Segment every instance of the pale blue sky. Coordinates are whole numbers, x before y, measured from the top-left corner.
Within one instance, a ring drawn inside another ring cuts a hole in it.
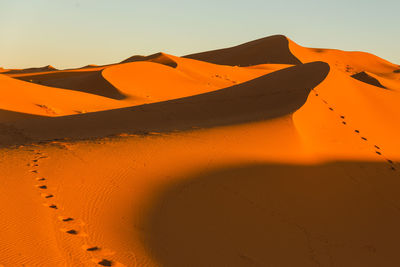
[[[116,62],[137,54],[150,54],[161,51],[179,56],[190,53],[231,46],[274,34],[284,34],[303,46],[333,48],[370,52],[400,65],[400,25],[399,21],[400,1],[396,0],[318,0],[279,0],[275,1],[261,0],[204,0],[198,1],[184,0],[80,0],[0,0],[0,66],[11,68],[22,68],[35,66],[52,65],[59,68],[79,67],[88,64],[102,64]]]

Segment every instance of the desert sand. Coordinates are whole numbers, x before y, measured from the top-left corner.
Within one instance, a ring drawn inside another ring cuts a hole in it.
[[[228,48],[179,57],[163,53],[146,56],[133,56],[121,62],[102,66],[90,65],[75,69],[58,70],[51,66],[26,69],[1,69],[0,80],[0,266],[288,266],[400,266],[400,140],[399,136],[400,66],[368,53],[303,47],[284,36],[276,35]]]

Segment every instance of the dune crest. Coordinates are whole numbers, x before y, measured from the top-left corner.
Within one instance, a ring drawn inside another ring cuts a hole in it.
[[[97,70],[93,69],[96,67],[92,67],[90,68],[85,68],[86,71],[78,72],[80,71],[69,71],[38,73],[26,75],[28,74],[17,76],[12,76],[17,79],[42,85],[46,86],[59,88],[66,89],[83,92],[106,97],[118,100],[126,99],[126,96],[120,92],[117,88],[113,87],[102,75],[102,69]]]
[[[138,56],[140,55],[133,56],[119,63],[121,63],[121,64],[125,63],[136,62],[145,61],[150,62],[157,63],[168,66],[174,68],[176,68],[178,64],[168,55],[164,53],[160,52],[149,56]]]
[[[4,74],[16,74],[29,73],[46,72],[56,71],[57,69],[50,65],[47,65],[47,66],[35,68],[19,69],[13,69],[5,71]]]
[[[49,140],[57,138],[87,138],[117,134],[122,132],[126,133],[139,134],[145,132],[169,132],[175,130],[186,130],[195,127],[205,128],[233,124],[253,122],[282,116],[290,114],[299,108],[304,104],[311,89],[323,81],[329,72],[329,65],[322,62],[315,62],[286,68],[241,84],[211,92],[183,98],[150,104],[107,111],[55,118],[40,118],[27,121],[13,122],[13,126],[19,129],[33,139],[42,140]],[[39,129],[46,129],[45,134]]]
[[[216,64],[244,67],[249,66],[269,63],[270,64],[301,64],[301,61],[293,54],[291,52],[289,48],[289,41],[284,35],[276,35],[253,41],[229,48],[222,49],[199,53],[184,56],[184,57],[208,62]]]

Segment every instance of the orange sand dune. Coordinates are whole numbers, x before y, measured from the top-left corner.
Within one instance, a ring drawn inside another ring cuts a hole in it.
[[[119,90],[111,85],[107,80],[103,78],[102,73],[102,68],[90,69],[93,71],[88,71],[91,70],[87,68],[83,71],[64,71],[47,73],[40,73],[32,75],[27,75],[11,76],[13,77],[22,80],[35,83],[46,86],[66,89],[88,93],[102,96],[118,100],[124,99],[126,96],[122,94]]]
[[[297,57],[293,54],[291,52],[289,48],[289,41],[285,36],[279,35],[271,36],[230,48],[223,49],[189,55],[185,56],[185,57],[223,65],[238,66],[248,66],[268,63],[277,64],[299,64],[301,63]]]
[[[0,204],[0,266],[305,266],[400,266],[398,248],[400,213],[400,144],[399,134],[400,67],[368,53],[302,47],[283,36],[272,36],[234,47],[196,54],[181,58],[162,53],[146,57],[134,56],[118,64],[69,70],[0,75]]]
[[[122,63],[126,63],[142,61],[152,62],[161,64],[175,68],[177,67],[177,63],[168,55],[163,53],[157,53],[146,57],[144,56],[133,56],[121,62]]]
[[[0,102],[0,109],[5,110],[19,112],[30,114],[46,116],[58,116],[67,115],[120,107],[123,106],[117,101],[108,99],[103,97],[67,90],[53,88],[17,80],[0,74],[1,95]],[[0,116],[0,122],[12,119],[8,116]]]
[[[279,69],[287,67],[286,65],[276,65],[266,68],[257,68],[257,66],[251,69],[233,68],[171,56],[162,53],[163,57],[167,57],[180,64],[174,69],[155,61],[141,62],[133,62],[128,64],[110,65],[87,69],[82,69],[48,72],[29,74],[15,74],[9,75],[10,77],[36,84],[52,87],[67,89],[106,97],[118,100],[127,100],[119,105],[128,106],[142,104],[188,96],[215,90],[226,87],[252,79]],[[155,74],[159,79],[151,79]],[[174,83],[174,87],[170,87],[170,83]],[[18,111],[25,112],[25,110],[16,110]],[[110,107],[105,106],[104,110]]]
[[[270,68],[251,69],[241,68],[235,68],[212,64],[204,62],[176,57],[164,54],[163,55],[178,64],[175,68],[162,64],[153,64],[156,62],[135,62],[113,66],[104,70],[103,75],[107,80],[122,92],[133,99],[135,104],[149,103],[177,98],[199,94],[224,88],[247,81],[280,69],[288,67],[287,65],[277,65]],[[158,79],[152,79],[155,75]]]
[[[60,138],[86,138],[101,137],[114,134],[123,133],[138,134],[146,132],[168,132],[176,130],[186,130],[195,127],[201,128],[257,121],[286,115],[293,112],[304,104],[310,90],[320,83],[330,71],[328,65],[321,62],[315,62],[281,70],[241,84],[211,92],[174,100],[107,111],[55,118],[41,118],[24,121],[18,121],[12,124],[17,129],[22,132],[32,140],[48,140]],[[42,129],[47,129],[44,133]]]

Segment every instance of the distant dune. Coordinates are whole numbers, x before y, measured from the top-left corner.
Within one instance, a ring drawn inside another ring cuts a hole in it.
[[[19,69],[10,69],[3,73],[7,74],[11,74],[28,73],[32,73],[45,72],[56,71],[57,69],[50,65],[47,65],[47,66],[35,68]]]
[[[261,64],[301,64],[301,61],[293,55],[289,48],[289,41],[285,36],[279,35],[275,35],[250,42],[234,47],[199,53],[185,56],[187,58],[195,59],[217,64],[243,67]]]
[[[284,267],[335,266],[400,266],[398,249],[400,214],[400,152],[399,123],[400,83],[399,66],[369,53],[302,47],[283,35],[275,35],[232,47],[180,57],[160,52],[149,56],[132,56],[121,62],[102,66],[90,65],[75,69],[57,70],[50,66],[17,70],[0,69],[0,228],[0,266],[280,266]]]
[[[177,63],[171,58],[167,55],[163,53],[160,52],[149,56],[133,56],[119,63],[126,63],[142,61],[152,62],[161,64],[175,68],[177,67]]]

